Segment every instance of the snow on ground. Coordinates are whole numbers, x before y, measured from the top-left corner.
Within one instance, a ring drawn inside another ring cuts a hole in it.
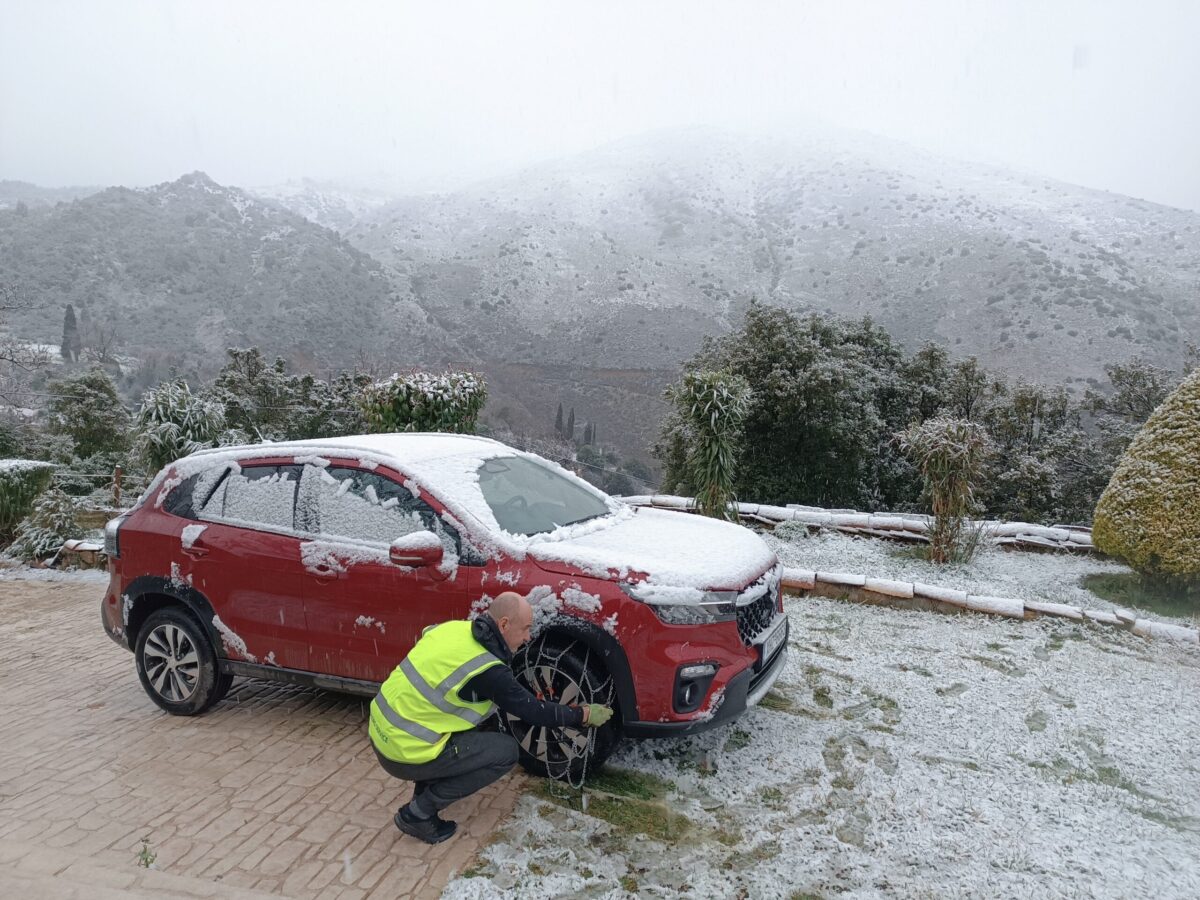
[[[825,572],[842,572],[924,583],[967,591],[973,594],[1069,604],[1089,609],[1112,610],[1117,606],[1080,586],[1081,577],[1096,573],[1130,573],[1130,569],[1120,563],[1090,555],[1012,551],[985,545],[970,565],[937,565],[916,557],[911,547],[888,541],[829,532],[807,536],[806,528],[787,525],[763,536],[785,566]],[[1167,622],[1187,621],[1138,609],[1138,617]],[[1192,616],[1191,624],[1200,626],[1200,616]]]
[[[558,798],[536,781],[468,874],[447,885],[447,898],[580,896],[819,897],[1196,897],[1200,886],[1200,650],[1093,624],[1051,619],[1020,621],[860,606],[819,598],[794,598],[786,601],[792,629],[787,667],[767,700],[737,721],[692,738],[624,743],[607,767],[664,779],[664,807],[682,816],[656,838],[637,835],[619,814],[638,807],[591,793],[588,815],[578,811],[578,793],[557,784]],[[831,534],[778,545],[786,564],[924,580],[971,590],[1099,605],[1072,592],[1079,573],[1114,568],[1095,559],[988,552],[970,570],[936,570],[937,578],[919,561],[893,558],[891,546]]]
[[[0,558],[0,580],[68,581],[73,582],[86,582],[106,585],[110,579],[107,570],[95,569],[61,569],[37,568],[6,558]]]

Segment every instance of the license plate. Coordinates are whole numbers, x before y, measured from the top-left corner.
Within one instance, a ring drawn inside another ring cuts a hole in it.
[[[778,624],[772,632],[767,637],[762,646],[762,660],[764,663],[773,657],[773,656],[782,644],[786,636],[786,625],[787,621],[785,617]]]

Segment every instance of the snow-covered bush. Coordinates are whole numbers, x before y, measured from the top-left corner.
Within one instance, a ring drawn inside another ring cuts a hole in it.
[[[367,427],[357,400],[363,388],[371,382],[370,376],[360,373],[342,373],[328,382],[309,374],[289,374],[286,362],[279,357],[269,365],[258,348],[232,349],[226,351],[228,359],[212,385],[210,394],[222,403],[228,427],[246,435],[248,440],[290,440],[337,436],[362,433]]]
[[[0,538],[6,538],[12,535],[17,526],[29,513],[37,497],[49,486],[55,466],[45,461],[11,460],[0,460]]]
[[[685,374],[679,383],[668,388],[667,395],[686,428],[687,462],[691,483],[695,485],[697,509],[704,515],[733,521],[737,519],[734,484],[739,442],[750,398],[750,389],[745,379],[725,372],[703,371]]]
[[[185,381],[179,379],[162,383],[144,394],[142,404],[136,416],[135,433],[135,447],[150,471],[156,472],[170,462],[197,450],[216,445],[225,428],[225,420],[221,404],[204,396],[193,394]]]
[[[934,520],[929,536],[929,558],[938,563],[968,561],[978,547],[979,536],[969,518],[976,510],[975,489],[989,445],[988,434],[980,424],[948,417],[937,417],[912,426],[896,436],[900,446],[916,465],[923,478],[925,498],[930,505]]]
[[[118,453],[128,448],[130,416],[121,399],[115,384],[107,372],[99,367],[49,383],[48,425],[50,433],[68,435],[74,443],[74,455],[85,459],[96,453]]]
[[[390,378],[365,386],[359,399],[369,428],[374,433],[399,432],[437,432],[474,433],[487,394],[483,378],[471,372],[455,371],[437,374],[416,371],[405,374],[393,374]]]
[[[31,561],[41,560],[54,554],[66,540],[78,537],[82,530],[77,521],[78,501],[56,488],[49,488],[38,498],[31,512],[19,525],[15,539],[8,550],[11,555]]]
[[[1122,456],[1096,508],[1092,539],[1100,550],[1121,558],[1141,573],[1157,579],[1200,585],[1200,371],[1193,372],[1153,413]]]

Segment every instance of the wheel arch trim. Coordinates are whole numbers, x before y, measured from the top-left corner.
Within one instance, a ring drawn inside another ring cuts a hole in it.
[[[128,621],[124,623],[129,648],[135,651],[141,627],[154,610],[163,606],[179,604],[193,614],[198,621],[218,661],[226,656],[224,645],[213,623],[215,612],[209,600],[200,592],[190,585],[180,583],[178,579],[147,575],[138,577],[132,581],[122,595],[129,598],[130,610]],[[167,603],[147,603],[149,598],[166,597]]]

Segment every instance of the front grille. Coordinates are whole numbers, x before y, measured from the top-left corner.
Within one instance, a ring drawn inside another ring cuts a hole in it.
[[[776,600],[775,591],[769,589],[763,596],[752,602],[737,609],[737,625],[739,633],[745,645],[749,647],[754,641],[772,622],[776,613]]]

